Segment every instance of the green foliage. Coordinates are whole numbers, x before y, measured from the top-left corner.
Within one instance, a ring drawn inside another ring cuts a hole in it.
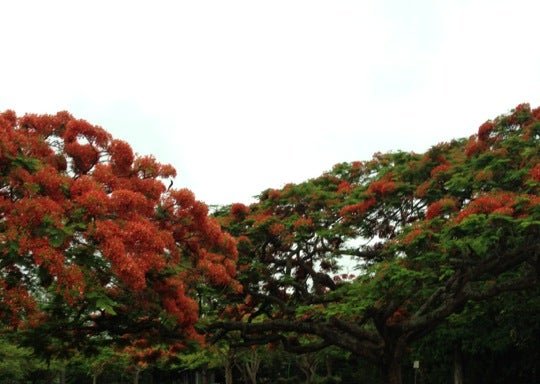
[[[32,350],[29,348],[22,348],[5,338],[0,338],[0,382],[5,383],[11,383],[22,382],[27,379],[30,373],[34,371],[45,369],[46,364],[34,357]]]
[[[374,155],[370,161],[339,164],[319,177],[301,183],[264,191],[257,202],[247,207],[237,203],[216,212],[223,226],[239,239],[239,280],[243,285],[246,296],[236,295],[223,302],[222,314],[229,318],[219,325],[236,336],[251,340],[279,340],[290,350],[305,351],[310,346],[303,342],[297,343],[300,334],[310,334],[315,349],[322,344],[338,346],[356,355],[374,359],[396,379],[396,367],[407,351],[406,346],[414,342],[464,308],[468,302],[486,300],[503,292],[536,286],[540,232],[537,223],[540,218],[540,138],[537,133],[540,109],[532,110],[526,105],[520,105],[510,114],[485,123],[472,138],[438,144],[422,154],[398,152]],[[352,278],[349,272],[354,266],[356,273]]]
[[[413,345],[412,359],[420,359],[423,367],[426,381],[437,383],[447,383],[452,375],[452,358],[456,348],[462,353],[465,363],[464,372],[465,382],[516,383],[529,383],[537,381],[540,357],[537,345],[540,335],[540,296],[537,288],[517,293],[507,293],[485,302],[469,303],[462,312],[453,315],[432,334]]]

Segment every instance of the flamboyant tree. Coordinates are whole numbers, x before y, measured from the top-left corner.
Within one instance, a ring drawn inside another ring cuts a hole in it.
[[[334,345],[380,364],[388,383],[401,383],[401,362],[409,345],[431,331],[451,314],[461,311],[467,302],[489,298],[505,291],[524,289],[538,283],[540,243],[540,108],[533,110],[524,103],[508,114],[482,124],[477,133],[469,138],[436,145],[423,154],[399,152],[375,155],[371,161],[339,164],[333,170],[306,182],[263,192],[252,206],[234,204],[216,213],[225,228],[238,238],[240,253],[239,270],[244,294],[235,296],[221,312],[230,319],[210,325],[218,339],[230,332],[242,337],[245,343],[281,342],[288,350],[299,352],[311,351]]]
[[[234,279],[237,254],[235,240],[221,230],[219,224],[208,216],[207,206],[197,200],[189,190],[167,188],[164,183],[177,174],[172,166],[160,164],[151,156],[136,156],[127,143],[114,139],[102,128],[74,118],[64,111],[55,115],[26,115],[18,118],[11,110],[0,114],[0,323],[3,329],[34,330],[33,343],[42,340],[45,349],[51,350],[50,337],[58,338],[58,345],[88,341],[90,336],[106,333],[108,339],[117,336],[130,348],[144,339],[165,337],[176,341],[199,338],[194,326],[198,318],[198,305],[193,296],[194,287],[202,283],[234,290],[239,288]]]

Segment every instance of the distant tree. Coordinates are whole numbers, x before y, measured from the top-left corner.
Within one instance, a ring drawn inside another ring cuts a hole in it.
[[[538,382],[540,375],[540,351],[537,346],[540,339],[540,293],[538,288],[525,291],[505,293],[486,301],[469,303],[461,313],[452,315],[433,332],[413,345],[413,357],[421,361],[427,383],[448,383],[450,378],[456,377],[454,383],[487,382],[497,384],[512,382],[517,384]]]
[[[194,285],[203,283],[232,290],[239,289],[234,280],[237,253],[234,239],[222,232],[217,221],[208,217],[207,207],[188,190],[167,188],[163,182],[177,174],[172,166],[160,164],[151,156],[136,156],[127,143],[114,139],[104,130],[63,112],[53,115],[28,115],[18,118],[11,110],[0,114],[0,324],[28,333],[27,341],[34,346],[41,343],[41,351],[55,355],[69,352],[69,348],[80,350],[96,335],[102,335],[101,342],[115,341],[130,346],[143,339],[152,343],[164,340],[181,345],[184,340],[200,338],[194,327],[198,317],[198,305],[193,296]]]
[[[5,338],[0,338],[0,382],[5,383],[14,383],[25,382],[33,371],[42,370],[46,367],[43,361],[35,358],[32,353],[32,350],[28,348],[22,348],[18,346],[13,342]]]
[[[540,109],[531,110],[527,104],[521,104],[509,114],[483,123],[476,134],[469,138],[439,144],[422,154],[400,152],[375,155],[371,161],[339,164],[331,171],[309,181],[263,192],[252,206],[234,204],[216,213],[223,226],[238,238],[240,252],[239,269],[244,295],[229,296],[229,301],[223,301],[222,315],[229,319],[209,325],[217,340],[230,333],[250,344],[281,342],[287,350],[301,353],[318,350],[333,345],[380,364],[387,384],[402,383],[401,365],[410,345],[432,331],[452,314],[461,312],[468,302],[486,300],[503,292],[530,289],[538,284],[540,243]]]

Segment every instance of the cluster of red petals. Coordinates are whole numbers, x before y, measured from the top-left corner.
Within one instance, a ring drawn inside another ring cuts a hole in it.
[[[131,169],[134,159],[134,155],[132,150],[130,146],[126,142],[119,140],[112,140],[110,145],[108,149],[111,157],[111,164],[116,174],[127,175]]]
[[[447,172],[450,168],[451,170],[451,165],[447,163],[443,163],[433,168],[430,173],[431,177],[436,177],[440,174]]]
[[[293,224],[293,228],[297,230],[300,229],[309,229],[313,227],[313,221],[311,218],[299,217]]]
[[[193,206],[196,202],[194,194],[190,190],[186,189],[179,189],[181,190],[176,190],[171,192],[170,196],[175,200],[175,204],[177,204],[179,208],[186,209]]]
[[[224,308],[222,315],[228,318],[232,318],[237,320],[241,320],[249,311],[253,309],[253,308],[256,303],[251,295],[247,294],[245,298],[243,303],[229,305]]]
[[[460,212],[456,218],[456,222],[460,222],[467,217],[473,214],[487,214],[494,213],[512,216],[514,214],[515,194],[511,193],[500,192],[498,193],[487,194],[476,198],[464,209]]]
[[[419,228],[416,228],[412,230],[403,238],[403,243],[406,245],[408,245],[412,243],[415,239],[423,233],[423,230]]]
[[[532,179],[537,182],[540,182],[540,163],[538,164],[536,164],[530,171],[530,173],[529,173]]]
[[[513,109],[512,114],[507,117],[507,119],[508,123],[512,125],[517,124],[523,122],[524,113],[528,115],[531,111],[530,106],[528,103],[523,103],[518,105]]]
[[[483,151],[487,148],[487,143],[474,137],[471,137],[468,142],[465,148],[464,152],[467,157],[471,157]]]
[[[45,119],[41,116],[36,114],[28,114],[19,119],[18,118],[18,123],[21,128],[31,133],[37,133],[45,137],[53,135],[62,136],[65,129],[65,126],[72,118],[70,114],[66,112],[60,112],[55,115],[49,115],[47,119]],[[12,123],[17,124],[17,119],[14,113],[12,113]]]
[[[249,237],[245,235],[242,235],[238,237],[237,236],[236,240],[238,244],[251,244],[251,241]]]
[[[274,189],[270,189],[268,192],[268,198],[271,200],[276,200],[280,198],[281,196],[281,191]]]
[[[338,193],[343,193],[345,194],[351,192],[352,188],[349,182],[348,182],[344,180],[339,183],[337,190]]]
[[[394,181],[390,180],[382,179],[384,180],[377,180],[372,182],[369,186],[367,192],[374,195],[383,196],[393,192],[396,188],[396,185]]]
[[[493,122],[489,121],[487,121],[481,125],[478,130],[478,138],[483,141],[486,141],[489,137],[495,126]]]
[[[86,282],[85,284],[83,273],[79,267],[79,266],[72,264],[64,267],[61,272],[57,275],[58,277],[57,284],[58,282],[58,291],[62,294],[64,298],[69,304],[73,304],[80,300],[86,288]]]
[[[212,284],[227,285],[238,291],[238,283],[234,280],[237,256],[236,241],[222,230],[216,221],[208,217],[208,208],[185,189],[167,191],[161,178],[173,177],[177,174],[172,166],[158,163],[152,156],[137,157],[127,143],[113,139],[106,131],[83,120],[77,120],[65,112],[54,115],[29,115],[19,118],[11,111],[0,113],[0,173],[2,177],[0,192],[0,218],[3,224],[2,241],[16,244],[10,252],[18,252],[18,256],[9,256],[15,263],[3,267],[3,273],[9,274],[15,268],[19,258],[42,268],[50,274],[56,288],[68,303],[72,304],[84,298],[88,279],[100,278],[101,271],[88,264],[88,260],[105,258],[118,282],[115,287],[120,291],[134,292],[153,290],[162,295],[162,306],[194,335],[193,325],[197,317],[197,305],[189,296],[190,284],[203,277]],[[0,286],[0,305],[27,319],[35,304],[29,291],[22,283],[14,286]],[[181,257],[190,259],[193,273],[177,275],[178,280],[149,282],[153,272],[176,266]],[[87,261],[65,256],[82,243],[89,253]]]
[[[429,220],[441,215],[443,213],[450,211],[454,211],[457,207],[457,202],[452,198],[443,198],[433,203],[428,206],[426,214],[426,218]]]
[[[430,188],[431,188],[432,184],[431,180],[429,180],[421,184],[416,188],[415,192],[415,196],[421,198],[425,197]]]
[[[539,120],[540,120],[540,107],[536,107],[538,108],[532,109],[531,114],[534,119]]]
[[[131,361],[138,367],[142,369],[147,368],[149,364],[155,362],[166,354],[165,350],[155,347],[149,346],[149,343],[144,339],[140,339],[132,342],[132,344],[123,348],[122,351],[124,354],[128,355]]]
[[[409,315],[407,310],[404,308],[398,308],[391,316],[387,318],[386,323],[389,326],[397,324],[405,320],[406,320]]]
[[[349,177],[352,179],[359,177],[362,171],[363,163],[359,161],[355,161],[351,163],[351,165],[349,173]]]
[[[530,104],[528,103],[521,103],[514,108],[514,114],[519,113],[525,112],[529,112],[531,111]]]
[[[163,305],[167,312],[175,317],[179,325],[185,327],[189,327],[193,325],[197,319],[198,307],[197,302],[187,295],[185,282],[181,279],[177,277],[172,277],[161,283],[156,284],[156,291],[160,294]]]
[[[340,216],[344,217],[359,216],[364,215],[367,211],[369,209],[374,206],[376,202],[375,198],[372,197],[355,204],[343,207],[340,211]]]
[[[493,178],[493,171],[489,170],[481,170],[475,174],[475,180],[478,181],[485,181],[492,180]]]
[[[269,233],[274,236],[278,236],[284,232],[285,230],[285,226],[281,223],[274,223],[270,225],[268,229]]]
[[[2,297],[3,310],[0,314],[0,321],[1,321],[15,328],[36,327],[42,320],[44,315],[40,311],[35,300],[30,295],[24,287],[18,286],[9,287],[4,281],[0,281],[0,297]]]
[[[241,203],[235,203],[231,205],[231,213],[236,219],[241,220],[243,219],[249,214],[250,210],[247,206]]]
[[[101,152],[105,150],[111,138],[107,132],[100,127],[94,126],[83,120],[78,120],[72,119],[67,122],[63,137],[64,143],[64,150],[72,159],[74,168],[77,173],[86,174],[95,166],[100,158]]]
[[[221,314],[224,317],[228,319],[240,320],[248,313],[251,308],[250,306],[244,303],[240,303],[242,304],[237,304],[229,305],[225,307]]]
[[[163,177],[161,178],[176,177],[176,170],[171,165],[167,164],[161,164],[152,156],[142,156],[136,158],[133,162],[133,171],[137,173],[143,179],[148,178],[152,178]]]
[[[250,219],[253,219],[255,225],[257,226],[261,226],[267,224],[269,220],[273,217],[272,213],[268,211],[264,211],[262,212],[258,212],[250,216]]]
[[[70,119],[66,124],[63,138],[66,143],[76,142],[84,138],[91,144],[95,145],[102,148],[107,146],[111,137],[109,133],[108,133],[100,127],[92,125],[84,120]]]

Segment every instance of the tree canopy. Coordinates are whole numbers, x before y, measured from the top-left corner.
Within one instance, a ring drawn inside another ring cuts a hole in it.
[[[0,114],[0,321],[3,329],[35,330],[33,342],[40,340],[40,332],[45,332],[43,343],[51,343],[51,335],[71,344],[88,342],[89,336],[106,334],[108,338],[118,337],[128,343],[137,343],[140,338],[160,340],[164,338],[179,342],[200,338],[194,327],[198,317],[198,306],[193,289],[203,283],[232,290],[240,289],[234,278],[237,255],[236,244],[232,237],[222,231],[218,223],[208,216],[208,209],[188,190],[171,188],[176,171],[172,166],[161,164],[153,157],[135,155],[127,143],[115,139],[103,129],[63,112],[53,115],[26,115],[18,118],[11,110]]]
[[[434,329],[451,314],[462,311],[467,302],[484,300],[504,292],[531,287],[538,283],[540,242],[540,108],[532,110],[527,104],[521,104],[509,114],[485,122],[471,138],[437,144],[422,154],[401,152],[377,153],[370,161],[339,164],[319,177],[301,183],[264,191],[253,205],[234,204],[216,213],[223,226],[238,238],[240,279],[245,294],[232,297],[233,302],[221,309],[228,320],[215,323],[210,328],[217,330],[216,339],[233,332],[247,343],[281,342],[290,351],[304,352],[334,345],[381,364],[389,383],[401,383],[400,365],[408,346]]]
[[[287,372],[291,366],[290,352],[307,354],[295,361],[310,382],[315,380],[319,363],[326,360],[326,382],[335,382],[331,360],[349,368],[352,361],[362,360],[363,373],[349,371],[347,378],[377,376],[363,360],[378,364],[387,384],[402,383],[401,363],[419,353],[449,353],[477,355],[479,350],[489,350],[494,362],[509,353],[530,353],[524,345],[538,336],[534,323],[540,267],[540,110],[523,103],[509,113],[485,122],[472,137],[438,144],[423,153],[395,152],[375,154],[369,161],[336,164],[333,169],[305,182],[263,191],[252,205],[237,203],[217,209],[211,217],[206,206],[187,189],[173,189],[174,167],[159,163],[154,157],[135,155],[129,145],[98,127],[64,112],[53,115],[26,115],[18,118],[11,110],[0,114],[0,341],[14,358],[7,363],[9,378],[23,378],[23,372],[14,368],[33,352],[55,363],[62,376],[70,364],[98,379],[113,355],[122,361],[114,370],[132,370],[136,383],[148,364],[173,370],[224,365],[228,383],[237,367],[252,382],[267,361],[260,356],[288,356]],[[186,351],[189,341],[201,341],[206,334],[216,343],[213,349]],[[501,335],[498,344],[479,334],[489,328]],[[28,362],[37,370],[51,371],[40,359]],[[515,374],[527,381],[531,376],[518,367]],[[516,327],[530,327],[529,333]],[[531,319],[515,319],[532,314]]]

